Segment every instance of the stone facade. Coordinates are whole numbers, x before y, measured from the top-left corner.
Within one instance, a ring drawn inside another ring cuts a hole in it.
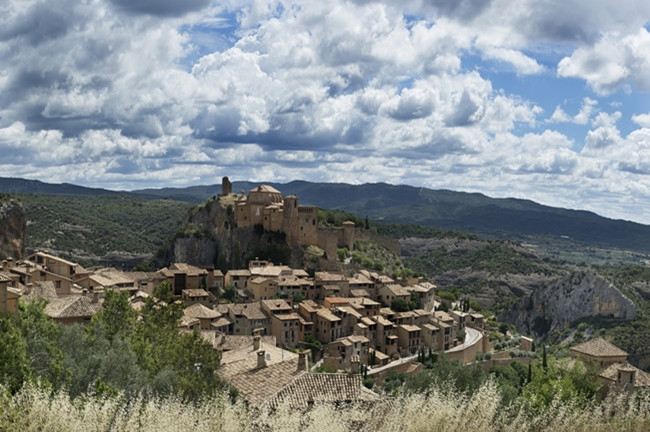
[[[325,251],[328,259],[335,260],[337,247],[346,247],[353,249],[356,231],[354,223],[349,221],[344,222],[343,227],[333,227],[323,228],[318,226],[318,208],[314,206],[308,206],[300,205],[298,199],[295,195],[283,196],[279,190],[267,185],[261,185],[251,189],[248,195],[241,194],[235,198],[235,223],[238,228],[254,226],[261,226],[265,231],[280,232],[285,235],[287,244],[291,247],[312,245],[317,246]],[[229,180],[224,176],[222,190],[228,190]]]

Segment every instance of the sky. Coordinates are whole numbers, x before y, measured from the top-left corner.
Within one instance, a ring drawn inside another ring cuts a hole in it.
[[[488,196],[526,198],[548,205],[593,211],[604,216],[650,224],[650,3],[646,0],[486,0],[319,1],[101,0],[6,0],[0,3],[0,175],[120,190],[214,184],[227,174],[232,181],[287,182],[298,179],[319,182],[371,183],[380,182],[484,193]]]

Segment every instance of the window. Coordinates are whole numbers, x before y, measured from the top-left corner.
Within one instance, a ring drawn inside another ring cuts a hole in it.
[[[62,281],[59,280],[55,281],[55,287],[56,289],[60,289],[61,287],[61,282]]]

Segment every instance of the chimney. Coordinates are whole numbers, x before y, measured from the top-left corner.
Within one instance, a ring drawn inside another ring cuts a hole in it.
[[[308,362],[307,353],[310,351],[302,351],[298,352],[298,356],[299,354],[297,370],[300,371],[307,371],[308,367]]]
[[[98,303],[99,301],[99,293],[97,292],[93,292],[92,304],[93,303]]]
[[[13,268],[14,266],[13,258],[12,257],[8,257],[6,261],[7,261],[7,270],[9,270]]]
[[[257,368],[261,368],[266,367],[266,362],[265,351],[263,350],[257,352]]]
[[[8,270],[8,265],[7,260],[3,260],[2,263],[2,271],[3,271],[7,272]]]
[[[253,330],[254,337],[253,340],[253,350],[256,351],[260,349],[261,345],[261,334],[262,330],[261,328],[257,328]]]
[[[360,373],[360,361],[359,356],[355,354],[351,356],[351,373],[356,374]]]

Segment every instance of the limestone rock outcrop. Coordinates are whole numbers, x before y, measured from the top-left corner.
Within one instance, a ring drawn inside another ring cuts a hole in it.
[[[26,221],[26,212],[24,206],[20,202],[13,199],[0,199],[0,259],[4,259],[11,258],[15,260],[23,257],[25,252],[27,219]]]
[[[631,320],[635,318],[637,312],[635,304],[617,288],[601,276],[589,271],[579,271],[558,280],[541,289],[537,290],[520,300],[516,307],[505,314],[501,318],[514,324],[524,333],[543,338],[551,331],[567,328],[571,322],[588,317],[600,317],[608,319]]]
[[[160,253],[154,259],[152,264],[157,267],[166,266],[173,262],[182,262],[199,266],[214,266],[218,268],[243,268],[246,264],[246,259],[252,257],[255,251],[267,249],[270,245],[274,245],[278,248],[286,248],[290,256],[290,261],[282,263],[297,267],[301,265],[302,254],[287,245],[283,235],[276,232],[267,232],[253,226],[247,227],[236,227],[233,208],[232,195],[227,197],[222,196],[214,198],[191,210],[186,219],[183,232],[179,233],[173,241]],[[263,259],[268,257],[259,257]]]

